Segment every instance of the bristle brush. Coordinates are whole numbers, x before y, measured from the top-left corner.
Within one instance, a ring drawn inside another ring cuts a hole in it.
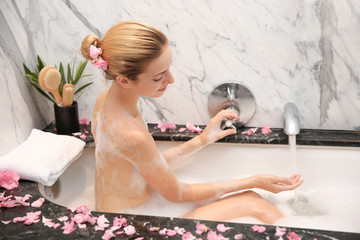
[[[63,105],[64,107],[68,107],[72,105],[73,101],[74,88],[73,84],[65,84],[63,87],[63,95],[62,99]]]
[[[53,66],[45,66],[40,72],[38,78],[39,84],[42,89],[51,93],[54,95],[56,103],[59,104],[61,103],[62,99],[59,92],[59,86],[61,82],[61,75],[59,71]]]

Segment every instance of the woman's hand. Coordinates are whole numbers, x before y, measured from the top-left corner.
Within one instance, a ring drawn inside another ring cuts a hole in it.
[[[256,175],[255,177],[254,175],[255,181],[255,188],[263,189],[269,191],[273,193],[278,193],[284,191],[292,190],[300,186],[303,182],[303,180],[300,180],[301,175],[294,175],[288,178],[275,176],[271,175]]]
[[[233,111],[229,110],[222,110],[216,114],[209,122],[207,126],[204,130],[202,134],[200,136],[203,140],[205,144],[208,144],[213,143],[220,139],[229,135],[234,134],[237,132],[235,129],[230,129],[222,130],[220,126],[222,121],[226,118],[229,119],[233,119],[237,117],[237,116]]]

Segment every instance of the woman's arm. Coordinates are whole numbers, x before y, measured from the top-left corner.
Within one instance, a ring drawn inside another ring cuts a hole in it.
[[[260,188],[277,193],[277,192],[294,189],[302,183],[298,176],[297,180],[292,180],[288,178],[283,178],[272,176],[262,175],[241,179],[210,183],[188,184],[180,183],[164,158],[160,155],[150,134],[138,131],[139,132],[134,131],[128,134],[127,138],[129,142],[128,148],[122,152],[126,159],[134,165],[149,185],[167,199],[176,202],[182,202],[197,201],[207,199],[214,197],[220,196],[227,193],[253,188]]]
[[[172,163],[188,157],[201,149],[207,145],[229,135],[236,133],[236,130],[231,129],[223,130],[219,127],[221,123],[224,118],[230,119],[237,118],[236,114],[232,111],[226,110],[221,110],[216,116],[212,118],[207,126],[204,131],[204,132],[190,140],[173,148],[162,151],[162,154],[168,163]]]

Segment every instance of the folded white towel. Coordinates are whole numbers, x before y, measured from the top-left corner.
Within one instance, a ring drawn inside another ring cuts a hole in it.
[[[29,137],[20,145],[8,154],[0,157],[0,170],[11,170],[16,172],[20,175],[22,179],[30,180],[42,183],[44,185],[49,186],[53,185],[60,175],[65,171],[67,167],[81,155],[85,144],[85,142],[75,137],[55,134],[41,131],[37,129],[33,129]]]

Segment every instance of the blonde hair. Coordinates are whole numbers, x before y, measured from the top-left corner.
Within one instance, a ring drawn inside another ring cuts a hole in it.
[[[85,37],[83,41],[82,40],[81,52],[84,58],[89,60],[93,60],[90,56],[90,45],[103,49],[102,58],[108,62],[108,69],[104,71],[107,79],[111,80],[115,80],[118,75],[122,75],[131,80],[137,80],[138,75],[144,72],[148,64],[162,53],[163,48],[168,42],[167,37],[160,31],[154,27],[141,21],[130,20],[128,21],[123,21],[111,27],[106,33],[102,40],[96,36],[91,34]]]

